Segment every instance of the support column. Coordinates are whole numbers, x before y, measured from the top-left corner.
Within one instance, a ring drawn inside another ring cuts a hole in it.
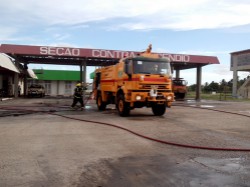
[[[176,71],[176,78],[180,78],[180,70],[178,68]]]
[[[196,81],[196,100],[200,101],[199,100],[202,98],[200,97],[201,91],[201,83],[202,71],[202,67],[201,66],[197,66]]]
[[[236,68],[233,70],[233,91],[232,96],[236,98],[237,98],[237,88],[238,76],[238,72]]]
[[[64,93],[60,94],[60,81],[58,79],[56,82],[57,89],[56,93],[57,97],[59,95],[64,95],[62,94]]]
[[[83,80],[83,78],[82,80],[83,74],[83,69],[82,65],[83,67],[83,62],[81,62],[80,65],[80,75],[79,79],[82,84]]]
[[[27,74],[29,73],[27,71],[28,67],[26,62],[24,65],[24,97],[28,96],[27,95]]]
[[[83,62],[83,69],[84,67],[82,77],[82,81],[85,85],[86,86],[87,86],[86,79],[86,58]],[[84,101],[86,96],[86,92],[84,89],[83,95],[83,99]]]
[[[17,98],[18,96],[18,73],[15,73],[14,76],[14,98]]]
[[[232,97],[238,98],[237,97],[237,91],[238,75],[237,67],[238,63],[238,59],[237,56],[232,56],[231,54],[231,67],[234,67],[232,68],[233,70],[233,84]]]

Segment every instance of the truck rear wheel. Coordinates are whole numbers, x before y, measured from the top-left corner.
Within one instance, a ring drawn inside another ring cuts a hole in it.
[[[179,97],[180,99],[184,99],[185,97],[185,93],[179,93]]]
[[[129,103],[125,102],[125,99],[123,94],[120,94],[118,97],[117,108],[120,116],[126,117],[124,116],[129,116],[130,112]]]
[[[175,97],[177,100],[180,99],[184,99],[186,94],[187,93],[175,93]]]
[[[160,116],[164,115],[164,114],[166,110],[166,104],[156,104],[152,106],[152,110],[154,115],[156,116]]]
[[[98,109],[98,110],[102,111],[106,109],[106,103],[102,101],[101,93],[98,93],[97,100],[96,101]]]

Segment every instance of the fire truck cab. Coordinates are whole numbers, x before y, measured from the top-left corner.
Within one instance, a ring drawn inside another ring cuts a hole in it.
[[[172,87],[173,85],[173,90],[175,97],[176,100],[183,100],[185,97],[187,93],[187,81],[182,78],[174,78],[173,80]]]

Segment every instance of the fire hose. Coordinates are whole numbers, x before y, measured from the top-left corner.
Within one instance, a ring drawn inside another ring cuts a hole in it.
[[[224,151],[240,151],[249,152],[250,150],[250,148],[231,148],[215,147],[199,146],[184,144],[166,141],[151,137],[141,134],[127,128],[112,124],[108,123],[82,119],[76,118],[71,117],[59,114],[56,114],[55,111],[51,112],[52,111],[39,111],[31,110],[27,110],[25,111],[29,112],[33,111],[34,113],[39,112],[45,113],[73,120],[84,122],[93,123],[108,126],[120,129],[128,132],[142,138],[153,141],[155,142],[173,146],[183,147],[184,148],[201,149],[205,150]],[[213,109],[208,109],[209,110],[237,115],[238,115],[250,118],[250,116],[242,114],[232,112],[224,111]],[[0,107],[0,109],[10,110],[14,110],[14,108],[8,107]],[[188,107],[188,106],[182,105],[174,105],[177,106],[181,106]],[[194,107],[192,108],[196,108],[201,109],[200,107]],[[202,108],[202,109],[206,109],[208,108]],[[190,107],[191,107],[193,106],[189,106]]]

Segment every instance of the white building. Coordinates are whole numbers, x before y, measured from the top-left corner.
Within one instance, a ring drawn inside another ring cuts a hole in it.
[[[249,77],[246,81],[237,91],[238,71],[245,71],[250,72],[250,49],[247,50],[239,51],[231,53],[231,65],[230,70],[233,71],[233,94],[232,92],[233,97],[239,97],[246,98],[250,98],[250,82]]]
[[[71,96],[74,94],[74,90],[77,83],[79,82],[80,78],[80,71],[66,70],[51,70],[35,69],[33,70],[37,77],[37,79],[32,79],[28,81],[28,86],[32,84],[39,84],[44,86],[45,88],[45,95],[54,96]],[[92,88],[87,88],[90,89]]]
[[[250,77],[248,77],[248,78],[244,83],[238,90],[237,93],[238,97],[243,98],[245,98],[250,99]]]

